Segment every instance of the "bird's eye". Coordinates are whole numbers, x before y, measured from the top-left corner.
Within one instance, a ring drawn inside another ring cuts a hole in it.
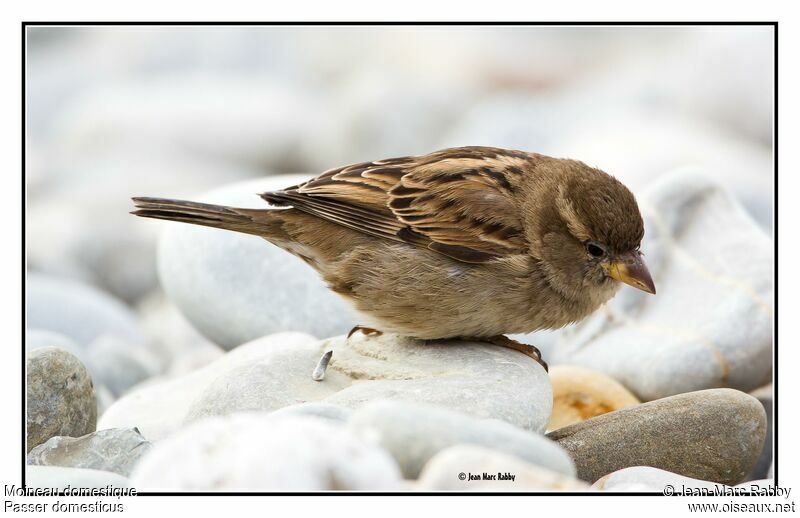
[[[590,242],[586,244],[587,253],[593,257],[597,258],[601,257],[605,254],[605,250],[602,247],[595,243]]]

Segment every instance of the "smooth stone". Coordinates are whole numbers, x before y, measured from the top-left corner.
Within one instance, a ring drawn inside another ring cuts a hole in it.
[[[142,490],[271,491],[378,490],[396,489],[400,481],[400,472],[389,454],[375,445],[357,437],[345,428],[326,419],[308,416],[291,416],[275,417],[261,413],[240,413],[221,417],[212,417],[192,424],[171,437],[159,442],[137,465],[131,478],[134,486]]]
[[[26,476],[25,480],[27,488],[38,488],[47,489],[57,488],[61,490],[66,488],[107,489],[109,485],[115,488],[123,488],[134,487],[128,478],[113,472],[89,469],[55,466],[46,466],[28,465],[26,469]]]
[[[299,416],[308,415],[323,418],[342,423],[346,422],[354,412],[350,409],[326,403],[302,403],[278,409],[270,414],[275,417],[289,416]]]
[[[481,418],[501,419],[526,430],[543,431],[551,410],[552,394],[546,372],[538,363],[517,351],[486,344],[460,342],[430,343],[388,335],[369,337],[357,334],[347,340],[343,336],[321,341],[303,333],[279,333],[242,345],[202,369],[181,377],[162,381],[152,378],[116,402],[100,419],[100,428],[137,426],[151,441],[163,438],[187,423],[206,417],[223,415],[240,411],[273,411],[300,403],[314,402],[354,409],[376,399],[392,399],[436,404]],[[322,354],[330,349],[334,351],[323,382],[314,381],[311,375]]]
[[[567,450],[575,461],[579,479],[593,482],[609,473],[631,466],[651,466],[689,477],[727,484],[735,484],[741,482],[754,465],[762,448],[766,431],[766,417],[762,405],[753,397],[733,389],[711,389],[669,397],[602,415],[550,432],[547,436]]]
[[[574,476],[575,468],[567,452],[552,441],[538,434],[518,428],[506,422],[495,419],[480,419],[439,406],[387,400],[375,402],[355,412],[348,422],[348,427],[358,435],[375,441],[391,453],[397,462],[405,478],[415,479],[429,460],[442,450],[455,445],[464,443],[491,448],[547,469],[569,476]]]
[[[749,394],[759,400],[763,406],[767,417],[767,426],[765,442],[763,449],[755,465],[752,470],[747,476],[747,480],[771,479],[772,477],[769,472],[773,457],[773,407],[774,403],[773,384],[771,383],[751,392]]]
[[[115,336],[105,335],[97,338],[89,346],[87,352],[88,366],[94,379],[101,383],[110,390],[113,395],[117,397],[136,384],[157,374],[161,371],[160,361],[146,347],[139,347]]]
[[[94,431],[97,419],[97,403],[91,378],[88,371],[75,356],[64,350],[54,347],[43,347],[30,352],[26,359],[27,419],[27,451],[55,436],[65,436],[78,437]]]
[[[547,426],[548,430],[553,430],[606,413],[639,404],[639,400],[617,381],[605,374],[582,367],[571,365],[555,365],[549,369],[549,375],[553,390],[553,411]]]
[[[27,327],[58,333],[85,347],[100,336],[109,335],[125,340],[132,344],[139,345],[145,342],[145,338],[139,327],[135,316],[122,301],[91,286],[70,280],[42,274],[29,274],[27,280]]]
[[[430,343],[386,334],[379,336],[365,336],[357,332],[349,340],[342,337],[331,338],[322,343],[321,351],[334,350],[327,372],[325,384],[331,375],[344,374],[353,384],[326,398],[325,402],[356,409],[369,401],[384,399],[433,404],[479,418],[492,418],[507,422],[524,430],[543,432],[552,410],[552,391],[547,373],[536,361],[516,351],[483,343],[450,341],[441,343]]]
[[[113,429],[101,430],[78,438],[57,436],[34,448],[28,453],[27,464],[91,469],[114,472],[124,476],[129,476],[136,462],[151,449],[152,445],[134,428],[127,429]]]
[[[522,460],[517,457],[484,447],[470,444],[460,444],[446,448],[435,455],[425,464],[414,489],[420,491],[582,491],[589,490],[589,485],[582,481]],[[480,477],[479,480],[459,480],[458,473]],[[514,480],[500,480],[500,474],[514,474]],[[495,480],[482,480],[484,474],[496,476]]]
[[[352,383],[346,376],[329,373],[324,383],[315,382],[310,375],[319,356],[319,341],[308,341],[290,349],[269,351],[247,363],[241,363],[218,373],[216,377],[198,391],[194,401],[189,405],[184,422],[191,422],[205,417],[225,415],[236,412],[247,411],[272,411],[292,405],[309,401],[320,401],[332,394],[336,390],[340,390]]]
[[[562,334],[560,343],[545,357],[552,364],[576,364],[600,371],[619,381],[643,401],[709,388],[730,387],[746,392],[770,382],[772,377],[773,279],[774,242],[761,230],[722,186],[711,181],[695,170],[687,169],[666,174],[638,199],[647,229],[642,247],[658,292],[653,296],[626,286],[601,310]]]
[[[356,317],[344,301],[328,289],[318,274],[301,260],[259,237],[223,230],[171,222],[166,225],[159,243],[158,256],[159,276],[165,292],[192,324],[210,340],[227,349],[272,333],[284,331],[301,331],[317,336],[332,336],[346,332],[357,323]],[[192,200],[254,208],[269,208],[257,193],[286,187],[307,179],[309,175],[287,175],[270,177],[230,185],[203,195],[193,196]]]
[[[274,409],[303,401],[295,392],[296,387],[281,385],[286,376],[299,379],[305,375],[311,384],[310,374],[316,361],[317,341],[314,337],[301,333],[278,333],[241,346],[205,367],[180,377],[159,381],[152,378],[139,387],[135,387],[106,410],[99,422],[99,429],[137,427],[145,437],[153,441],[161,439],[182,427],[191,409],[196,407],[201,396],[219,377],[242,368],[253,368],[257,370],[260,364],[272,362],[275,377],[272,381],[276,392],[259,392],[270,380],[266,375],[262,384],[249,386],[248,396],[237,400],[236,391],[228,398],[222,389],[219,395],[223,406],[219,410],[221,414],[231,413],[237,410],[263,410]],[[299,369],[289,369],[286,365],[274,363],[274,359],[304,353],[307,357],[309,365]],[[248,380],[239,380],[239,389],[248,390]],[[203,414],[210,415],[210,411],[199,410]],[[234,407],[224,407],[230,403]]]

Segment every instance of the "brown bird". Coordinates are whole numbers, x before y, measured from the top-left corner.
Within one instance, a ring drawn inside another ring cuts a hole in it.
[[[388,332],[427,340],[455,338],[484,341],[523,351],[547,368],[537,348],[508,339],[505,334],[559,328],[585,318],[614,295],[621,282],[653,294],[656,288],[638,250],[645,229],[634,195],[615,178],[582,162],[490,147],[462,147],[443,150],[422,156],[394,158],[356,164],[331,170],[302,184],[259,195],[268,203],[285,209],[246,209],[159,198],[133,198],[138,216],[184,222],[258,235],[304,260],[321,274],[332,290],[351,302],[364,320],[354,330]]]

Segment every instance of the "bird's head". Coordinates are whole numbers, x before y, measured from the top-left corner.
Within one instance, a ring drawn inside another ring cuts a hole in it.
[[[652,278],[642,258],[640,246],[644,233],[643,221],[633,194],[620,182],[610,175],[577,162],[572,162],[571,173],[562,177],[558,183],[553,201],[555,206],[554,215],[555,223],[543,239],[543,257],[551,266],[550,270],[560,279],[563,289],[575,291],[593,287],[606,288],[602,291],[616,290],[619,281],[654,295],[656,291]]]

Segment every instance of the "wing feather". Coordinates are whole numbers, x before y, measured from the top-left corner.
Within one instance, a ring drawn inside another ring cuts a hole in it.
[[[266,201],[279,206],[289,206],[366,234],[425,247],[461,261],[472,263],[485,262],[504,256],[525,253],[528,248],[519,211],[513,195],[514,185],[530,163],[531,156],[523,152],[481,147],[450,148],[421,157],[404,157],[361,163],[330,170],[307,182],[278,191],[261,194]]]

